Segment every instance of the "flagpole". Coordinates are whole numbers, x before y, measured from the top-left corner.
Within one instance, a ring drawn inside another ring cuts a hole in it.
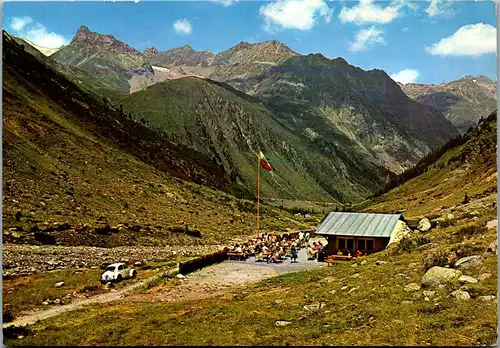
[[[260,226],[260,151],[259,154],[257,157],[258,161],[257,162],[257,235],[259,234]]]

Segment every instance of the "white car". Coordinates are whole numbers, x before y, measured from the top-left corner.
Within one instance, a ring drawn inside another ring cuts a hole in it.
[[[101,283],[115,282],[119,282],[124,279],[128,279],[133,278],[137,275],[137,270],[130,268],[124,263],[115,263],[108,266],[107,267],[101,277]]]

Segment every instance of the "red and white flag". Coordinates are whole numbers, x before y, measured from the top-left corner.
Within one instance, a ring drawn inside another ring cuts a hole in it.
[[[264,154],[260,151],[258,155],[260,162],[261,166],[266,170],[269,171],[273,171],[273,169],[272,167],[265,158]]]

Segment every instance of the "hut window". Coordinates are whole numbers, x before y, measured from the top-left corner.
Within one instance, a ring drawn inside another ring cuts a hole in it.
[[[347,240],[340,238],[339,239],[339,249],[345,249],[346,244],[345,241]]]
[[[362,250],[366,250],[366,241],[364,240],[358,240],[358,248],[356,249]]]
[[[354,249],[354,240],[352,239],[348,239],[347,242],[347,249],[350,250]]]
[[[365,241],[367,242],[366,250],[370,250],[370,251],[374,249],[373,242],[373,240],[369,240]]]

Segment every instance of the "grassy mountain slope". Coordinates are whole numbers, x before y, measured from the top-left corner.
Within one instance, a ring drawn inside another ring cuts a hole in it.
[[[261,99],[281,116],[289,126],[303,132],[307,131],[326,140],[332,141],[328,134],[339,133],[357,143],[364,148],[367,155],[375,157],[379,163],[396,172],[412,166],[420,158],[432,148],[442,144],[456,133],[453,125],[433,109],[415,102],[404,95],[396,83],[380,70],[365,71],[350,65],[341,58],[331,60],[318,54],[291,58],[280,65],[272,68],[263,76],[259,84],[252,93]]]
[[[59,50],[50,57],[62,64],[77,67],[87,72],[104,83],[126,93],[143,88],[153,82],[153,70],[143,55],[139,52],[110,35],[104,35],[92,32],[86,26],[81,26],[70,44]]]
[[[269,110],[257,100],[225,84],[191,77],[168,81],[151,86],[145,90],[135,93],[123,100],[124,109],[136,119],[145,119],[149,124],[165,133],[170,140],[186,145],[211,157],[215,163],[222,166],[252,192],[256,192],[256,153],[260,147],[276,170],[273,175],[267,172],[262,172],[262,191],[264,197],[297,199],[322,201],[327,200],[349,201],[358,200],[385,182],[387,172],[368,159],[364,159],[359,155],[356,145],[348,140],[338,144],[332,144],[329,151],[323,151],[303,136],[297,136],[280,124]],[[331,156],[332,151],[338,151],[339,155]]]
[[[220,190],[244,196],[248,193],[232,181],[229,175],[204,155],[184,146],[167,141],[158,133],[127,118],[118,111],[89,95],[48,66],[27,53],[4,31],[3,40],[3,212],[4,241],[27,243],[35,243],[35,233],[39,230],[56,229],[51,234],[59,244],[109,246],[139,244],[151,245],[172,244],[205,244],[216,243],[234,236],[251,233],[255,220],[255,204],[251,201],[236,198]],[[302,225],[289,218],[290,214],[264,207],[263,230],[279,230]],[[201,230],[201,239],[168,229],[183,230],[187,226],[191,229]]]
[[[471,199],[478,201],[485,201],[486,206],[476,203],[469,209],[481,209],[491,206],[491,202],[496,202],[497,182],[497,169],[496,146],[497,132],[496,111],[474,129],[465,135],[469,140],[464,144],[448,151],[435,163],[428,167],[426,172],[366,204],[370,205],[369,211],[376,211],[393,212],[404,207],[404,215],[410,217],[419,217],[430,212],[437,214],[450,210],[453,214],[457,206],[464,207],[462,203],[466,195]]]
[[[23,340],[23,344],[56,344],[119,345],[133,343],[139,345],[292,345],[334,345],[453,346],[494,345],[497,341],[497,255],[487,251],[489,244],[497,239],[496,229],[486,227],[488,221],[496,217],[496,117],[492,117],[475,130],[466,144],[448,151],[435,163],[436,167],[371,202],[366,211],[388,212],[406,209],[405,217],[427,216],[432,219],[453,213],[454,219],[417,236],[412,243],[404,243],[356,261],[357,267],[350,262],[320,269],[279,276],[242,289],[235,289],[224,297],[174,303],[160,302],[124,302],[90,307],[50,319],[33,327],[33,334]],[[453,283],[437,288],[408,291],[407,284],[419,285],[426,270],[435,265],[454,267],[457,258],[481,255],[481,264],[463,270],[463,274],[478,279],[477,283]],[[470,300],[454,300],[452,293],[456,290],[468,291]],[[304,305],[317,305],[318,310],[305,310]],[[470,200],[462,203],[464,191],[469,192]],[[453,159],[463,154],[467,160],[462,163]],[[278,321],[288,321],[285,326],[276,325]],[[120,323],[120,333],[115,327],[117,319]],[[493,300],[485,300],[485,296],[493,296]]]
[[[453,123],[461,133],[465,133],[470,127],[474,127],[480,119],[485,117],[497,108],[496,97],[496,84],[488,78],[483,76],[467,76],[458,80],[438,85],[410,84],[400,85],[407,95],[419,102],[423,104],[435,107],[443,113],[447,119]]]
[[[103,97],[107,98],[111,101],[116,102],[124,98],[127,94],[116,89],[112,86],[98,79],[86,71],[76,67],[69,65],[62,64],[41,52],[27,41],[21,38],[11,36],[17,43],[23,46],[25,51],[31,54],[39,60],[52,67],[57,71],[63,74],[71,81],[89,93],[92,94],[99,99]]]
[[[407,97],[395,82],[381,70],[364,71],[350,65],[343,59],[328,59],[320,54],[300,55],[278,41],[267,41],[259,44],[250,44],[243,42],[227,50],[214,55],[184,47],[151,55],[157,65],[171,68],[178,67],[197,75],[224,82],[265,102],[273,111],[281,116],[281,121],[294,133],[307,137],[324,148],[330,148],[339,136],[348,139],[361,148],[365,156],[393,171],[400,172],[412,166],[431,149],[441,145],[457,133],[453,125],[437,110],[420,104]]]

